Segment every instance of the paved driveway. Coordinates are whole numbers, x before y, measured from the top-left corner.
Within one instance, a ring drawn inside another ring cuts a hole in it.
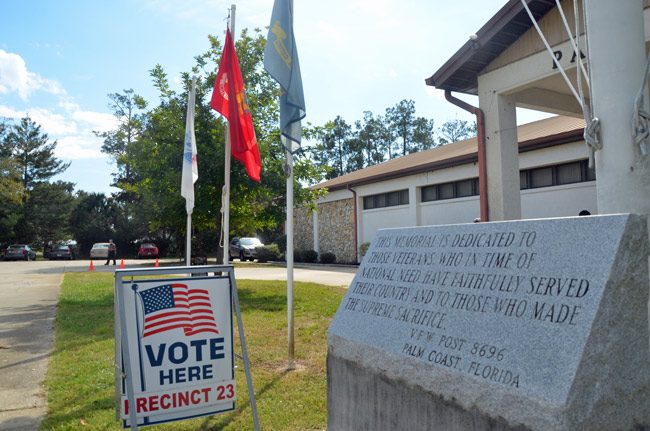
[[[48,405],[42,385],[53,343],[53,326],[59,289],[65,272],[89,271],[89,261],[39,261],[30,262],[0,262],[0,374],[0,431],[35,431]],[[350,284],[356,271],[356,267],[315,267],[299,266],[294,269],[294,280],[346,287]],[[286,280],[286,268],[279,266],[262,266],[243,263],[235,268],[236,279]],[[125,268],[152,267],[156,261],[125,260]],[[94,269],[98,272],[112,272],[117,267],[104,265],[102,261],[94,261]],[[179,262],[168,260],[160,264],[174,264]]]

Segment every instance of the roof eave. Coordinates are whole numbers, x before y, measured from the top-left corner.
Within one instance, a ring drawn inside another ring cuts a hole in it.
[[[478,161],[477,152],[472,153],[433,162],[427,163],[396,171],[377,174],[354,181],[348,181],[328,187],[327,186],[321,187],[317,185],[312,188],[316,189],[326,188],[329,191],[341,190],[364,185],[380,181],[384,181],[430,171],[453,167],[469,163],[474,163]],[[547,136],[523,141],[519,143],[519,152],[521,153],[550,147],[578,141],[582,139],[584,129],[582,128]]]
[[[480,71],[472,69],[473,75],[470,80],[464,80],[455,75],[468,63],[472,61],[481,50],[488,50],[490,45],[494,45],[493,39],[500,33],[514,20],[517,15],[521,14],[524,10],[521,0],[510,0],[482,27],[476,32],[475,36],[470,39],[431,76],[425,79],[425,84],[444,90],[448,90],[468,94],[477,95],[478,91],[477,77]],[[543,4],[548,2],[541,0],[525,0],[527,4],[534,2]],[[496,55],[491,57],[496,58],[505,48],[495,51]],[[462,85],[457,81],[465,81]]]

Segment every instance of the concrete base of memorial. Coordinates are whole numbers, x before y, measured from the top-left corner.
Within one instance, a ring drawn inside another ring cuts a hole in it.
[[[631,215],[606,216],[387,230],[379,232],[336,314],[328,335],[328,430],[634,430],[650,428],[650,352],[648,326],[648,231],[645,217]],[[448,252],[464,254],[457,266],[447,259]],[[498,268],[490,262],[496,250],[504,256]],[[532,255],[538,256],[519,268],[504,261],[522,262]],[[467,282],[469,273],[473,280],[492,280],[490,285]],[[536,240],[525,243],[531,232],[536,232]],[[484,248],[472,238],[485,238]],[[508,311],[497,304],[512,304]],[[469,295],[476,295],[470,308]]]

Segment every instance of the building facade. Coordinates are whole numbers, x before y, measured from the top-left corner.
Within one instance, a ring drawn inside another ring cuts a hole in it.
[[[328,189],[328,195],[317,202],[317,211],[302,207],[295,211],[295,247],[299,250],[313,249],[320,253],[333,252],[340,263],[355,263],[360,261],[359,246],[370,242],[378,229],[473,222],[480,215],[477,157],[477,139],[473,138],[401,157],[327,181],[315,187]],[[519,145],[519,182],[522,218],[534,218],[574,216],[585,210],[596,214],[595,173],[588,166],[588,153],[582,138],[584,124],[581,119],[557,116],[518,127]]]

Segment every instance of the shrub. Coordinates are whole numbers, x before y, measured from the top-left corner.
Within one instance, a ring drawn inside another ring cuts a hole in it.
[[[334,253],[330,252],[325,252],[320,254],[320,262],[326,264],[330,264],[336,262],[336,257]]]
[[[283,254],[286,252],[287,239],[286,234],[282,236],[278,237],[274,242],[278,247],[280,253]]]
[[[294,249],[293,255],[294,254],[293,258],[294,262],[304,262],[303,251],[299,249]],[[286,252],[285,255],[286,257]]]
[[[280,256],[280,252],[277,244],[271,244],[260,247],[256,248],[258,262],[263,263],[271,261],[279,260]]]
[[[314,250],[304,250],[302,254],[303,260],[304,262],[309,263],[315,263],[318,259],[318,253]]]
[[[363,242],[359,247],[359,260],[361,261],[367,252],[369,248],[370,244],[369,242]]]

